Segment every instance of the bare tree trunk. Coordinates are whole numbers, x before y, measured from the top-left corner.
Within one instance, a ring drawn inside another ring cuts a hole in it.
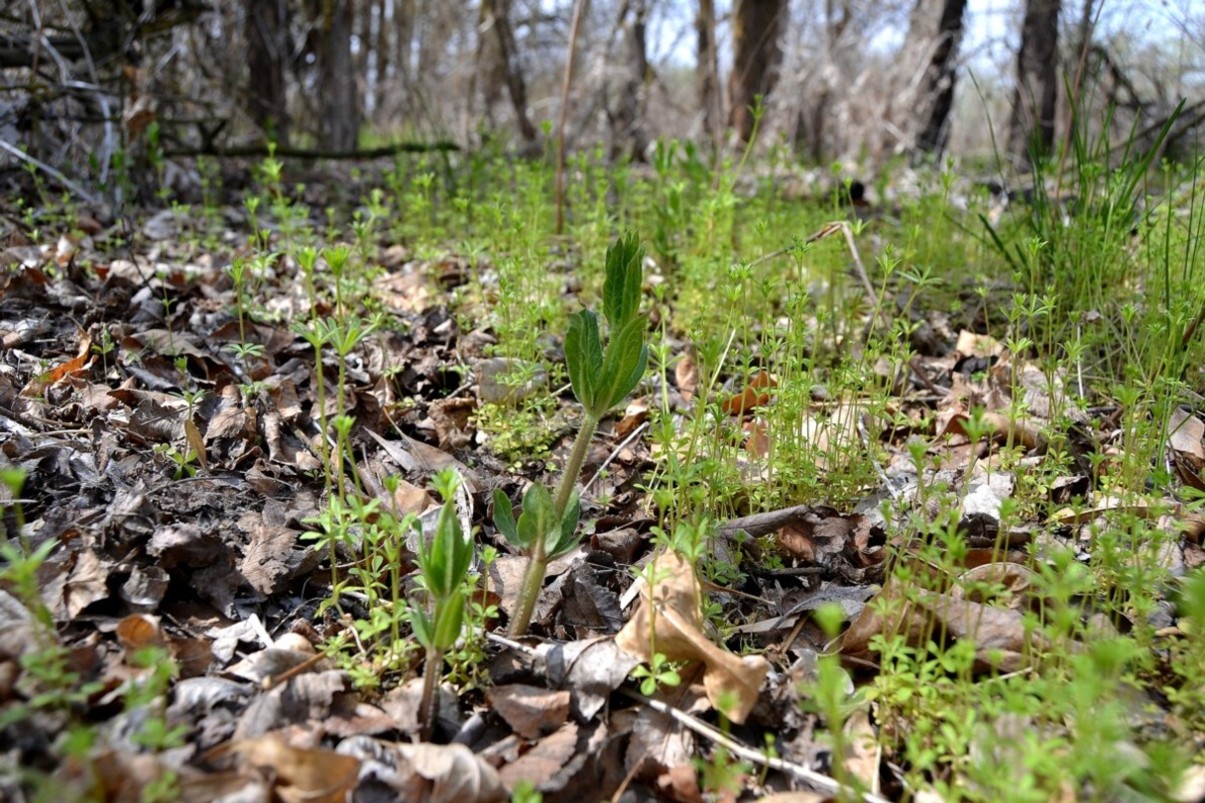
[[[374,88],[373,105],[375,117],[379,121],[383,121],[388,113],[384,111],[391,83],[390,78],[391,57],[393,47],[388,33],[394,28],[390,18],[390,0],[376,0],[375,11],[377,26],[375,41],[376,67],[376,82]]]
[[[632,0],[631,5],[625,2],[621,12],[620,23],[623,27],[626,54],[625,65],[625,77],[620,86],[617,104],[611,117],[613,150],[617,153],[624,152],[634,159],[642,159],[648,141],[644,117],[647,81],[649,73],[646,21],[648,8],[646,0]],[[630,11],[631,19],[627,20]]]
[[[1026,0],[1017,65],[1017,84],[1010,121],[1008,141],[1009,151],[1019,164],[1025,164],[1029,158],[1042,158],[1048,155],[1053,145],[1058,84],[1058,24],[1061,0]]]
[[[318,55],[321,143],[324,148],[333,151],[349,151],[356,149],[362,113],[351,46],[354,24],[353,0],[321,0],[320,5]]]
[[[505,72],[507,86],[515,112],[517,124],[521,135],[526,142],[534,142],[537,137],[537,132],[527,113],[527,94],[526,85],[517,57],[514,35],[510,20],[510,0],[482,0],[484,10],[489,16],[490,22],[498,41],[500,56]]]
[[[718,147],[722,138],[722,113],[716,41],[716,21],[714,0],[698,0],[698,11],[696,19],[697,54],[696,81],[698,103],[703,112],[703,128],[714,147]]]
[[[823,56],[825,64],[821,74],[821,82],[822,88],[813,107],[810,121],[801,119],[801,123],[810,126],[810,153],[813,163],[820,164],[825,158],[825,123],[829,116],[832,96],[837,46],[851,18],[851,10],[848,0],[843,0],[839,4],[833,0],[826,0],[824,15],[824,32],[825,50]]]
[[[733,40],[734,64],[729,86],[730,108],[730,125],[736,131],[741,142],[747,142],[753,133],[754,118],[751,109],[757,97],[768,94],[777,80],[777,68],[783,56],[778,42],[785,14],[785,0],[736,0],[733,18]]]
[[[393,16],[395,33],[393,62],[396,80],[395,84],[400,90],[402,96],[398,99],[401,109],[410,110],[413,96],[412,85],[414,81],[412,64],[413,56],[413,43],[416,20],[416,9],[415,0],[391,0],[393,4]]]
[[[245,24],[248,49],[249,84],[248,89],[248,110],[251,118],[268,139],[283,145],[288,145],[288,122],[284,66],[287,57],[286,24],[286,11],[283,0],[247,0]]]
[[[958,51],[962,34],[966,0],[940,0],[940,13],[937,20],[936,31],[928,35],[937,37],[937,44],[933,49],[922,85],[917,108],[922,117],[920,131],[916,143],[917,151],[941,155],[947,145],[949,131],[947,123],[954,97]],[[914,16],[914,25],[919,14],[923,14],[932,4],[931,0],[918,0]]]

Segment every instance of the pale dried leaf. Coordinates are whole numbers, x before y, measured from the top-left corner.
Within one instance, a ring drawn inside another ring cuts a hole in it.
[[[437,745],[427,743],[398,745],[398,752],[411,764],[414,773],[431,782],[432,786],[424,803],[490,803],[506,800],[508,795],[497,770],[477,757],[468,747],[460,744]]]
[[[669,551],[661,554],[654,561],[652,569],[654,580],[651,598],[647,587],[642,591],[640,607],[616,637],[616,644],[627,653],[645,662],[652,660],[651,644],[669,660],[698,660],[704,664],[704,687],[710,702],[737,724],[743,723],[757,701],[761,685],[770,667],[762,656],[737,656],[712,643],[702,631],[701,599],[694,568],[676,553]]]

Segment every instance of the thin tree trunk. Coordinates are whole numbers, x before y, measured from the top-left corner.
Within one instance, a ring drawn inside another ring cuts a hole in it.
[[[696,76],[696,84],[699,107],[703,110],[703,128],[714,147],[718,147],[722,139],[722,112],[718,73],[718,63],[716,43],[716,21],[714,0],[698,0],[698,12],[696,18],[697,55]]]
[[[323,145],[332,151],[353,151],[357,144],[362,111],[359,102],[351,45],[354,22],[353,0],[327,0],[323,5],[323,32],[321,74],[322,121]]]
[[[373,100],[374,113],[377,121],[383,121],[389,113],[384,108],[388,100],[391,83],[390,69],[393,47],[389,34],[394,27],[391,20],[390,9],[390,0],[376,0],[375,11],[377,26],[375,33],[376,77]]]
[[[948,141],[948,120],[954,99],[958,50],[962,35],[966,0],[941,0],[940,15],[937,22],[935,34],[938,38],[937,46],[933,48],[931,57],[921,89],[920,102],[917,107],[922,113],[921,127],[916,143],[917,151],[939,155],[943,152]],[[927,0],[918,0],[917,9],[918,13],[926,4]]]
[[[1009,151],[1019,166],[1033,158],[1042,159],[1049,154],[1054,141],[1056,107],[1058,88],[1058,24],[1061,0],[1026,0],[1026,4],[1017,63],[1017,82],[1010,121],[1008,141]]]
[[[730,108],[730,125],[736,132],[741,142],[748,142],[753,132],[754,118],[751,107],[755,104],[757,97],[768,95],[777,80],[777,70],[782,54],[778,41],[785,13],[785,0],[736,0],[732,23],[734,60],[733,70],[729,86]]]
[[[285,80],[286,43],[284,35],[286,31],[284,0],[248,0],[246,11],[246,35],[248,46],[249,85],[248,90],[248,110],[251,118],[268,139],[284,145],[288,145],[288,122]]]
[[[625,153],[634,159],[641,159],[648,143],[644,117],[646,87],[649,70],[646,39],[647,0],[633,0],[630,7],[625,2],[620,21],[624,31],[625,59],[625,77],[620,87],[618,100],[611,120],[613,148],[618,153]],[[631,20],[626,20],[630,12]]]
[[[535,142],[538,133],[527,112],[527,95],[526,84],[518,60],[514,35],[510,20],[510,0],[482,0],[484,9],[488,14],[499,45],[500,57],[504,66],[506,82],[516,117],[516,121],[521,135],[526,142]]]

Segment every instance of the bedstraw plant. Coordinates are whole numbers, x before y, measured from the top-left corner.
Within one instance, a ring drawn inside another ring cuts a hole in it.
[[[460,480],[455,471],[448,470],[437,473],[432,479],[443,500],[433,537],[428,541],[425,537],[420,539],[417,559],[421,574],[421,581],[429,600],[428,610],[418,605],[410,605],[409,614],[414,635],[427,652],[420,710],[420,722],[424,740],[429,740],[434,727],[436,691],[445,655],[460,638],[466,603],[464,580],[473,556],[473,542],[470,534],[465,532],[457,516],[455,493]]]
[[[602,311],[608,325],[608,340],[604,348],[597,314],[584,308],[570,317],[564,345],[572,389],[583,409],[582,420],[555,496],[537,482],[524,495],[522,512],[516,521],[511,503],[501,490],[494,493],[495,525],[511,543],[527,553],[529,560],[510,632],[513,637],[526,634],[549,561],[576,546],[580,502],[575,487],[592,438],[602,417],[627,397],[641,380],[648,362],[648,348],[645,342],[646,320],[639,313],[644,251],[636,236],[628,232],[607,249]]]

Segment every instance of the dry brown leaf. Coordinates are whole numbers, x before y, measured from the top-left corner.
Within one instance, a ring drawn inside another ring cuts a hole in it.
[[[487,697],[495,712],[505,720],[515,733],[526,739],[533,740],[556,730],[566,722],[570,708],[570,693],[566,691],[554,691],[538,687],[521,684],[492,687],[487,693]]]
[[[31,379],[21,391],[20,396],[24,398],[34,398],[40,395],[47,389],[65,377],[81,376],[90,366],[92,361],[91,348],[92,342],[91,338],[87,333],[81,332],[76,356]]]
[[[627,653],[645,662],[652,660],[652,647],[671,661],[698,660],[704,664],[704,687],[709,701],[735,723],[742,724],[757,701],[762,683],[769,670],[769,664],[763,657],[751,655],[740,657],[711,642],[702,631],[701,598],[693,566],[675,552],[667,551],[655,558],[650,569],[654,581],[651,593],[647,586],[642,589],[640,606],[615,639],[616,644]]]
[[[874,794],[879,793],[879,769],[882,753],[882,749],[878,736],[870,722],[866,709],[857,709],[851,714],[844,727],[844,733],[846,748],[843,763],[847,772],[859,780],[864,788]]]
[[[693,763],[682,763],[669,768],[656,779],[656,785],[659,793],[663,796],[678,803],[703,803],[704,799],[698,783],[698,772]]]
[[[479,758],[467,747],[461,744],[438,745],[426,743],[398,745],[397,750],[410,764],[414,773],[432,784],[429,792],[420,803],[493,803],[507,799],[508,795],[497,770]]]
[[[690,401],[697,391],[699,379],[699,372],[698,365],[694,358],[694,352],[693,348],[682,355],[675,365],[675,381],[679,392],[686,401]]]
[[[160,626],[158,617],[144,614],[133,614],[123,618],[116,627],[116,635],[124,650],[128,659],[132,653],[147,647],[161,647],[166,645],[167,640]]]
[[[360,764],[359,759],[322,749],[292,747],[280,733],[269,733],[255,738],[236,741],[229,748],[243,763],[273,773],[276,781],[275,792],[284,803],[343,803],[348,792],[354,789],[358,779]]]
[[[527,780],[538,789],[553,778],[577,752],[578,727],[575,723],[569,722],[560,727],[556,732],[541,740],[529,751],[525,753],[517,760],[503,767],[499,772],[499,776],[508,787],[513,787],[519,780]]]
[[[874,601],[865,607],[846,632],[837,640],[836,648],[842,654],[872,662],[877,658],[870,645],[876,635],[903,635],[909,646],[925,648],[933,632],[944,632],[951,640],[971,639],[975,645],[976,668],[982,670],[1016,671],[1025,667],[1033,646],[1023,623],[1023,614],[1017,611],[985,605],[924,590],[913,591],[909,599],[889,583]]]
[[[967,330],[960,330],[955,347],[955,351],[965,356],[987,357],[994,356],[1000,356],[1004,351],[1004,347],[1000,342],[988,335],[975,333]]]

